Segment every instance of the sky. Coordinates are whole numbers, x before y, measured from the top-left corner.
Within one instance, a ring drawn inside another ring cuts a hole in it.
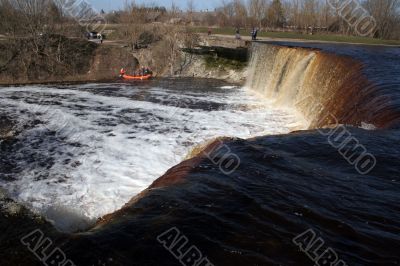
[[[99,10],[103,9],[106,11],[117,10],[123,7],[126,1],[130,2],[130,0],[86,0],[93,5],[93,7]],[[217,0],[194,0],[195,8],[198,10],[202,10],[207,9],[212,10],[221,2]],[[136,0],[135,2],[139,4],[144,3],[151,4],[149,3],[154,3],[158,5],[164,6],[168,8],[171,6],[172,0]],[[182,9],[187,9],[187,0],[174,0],[174,3]]]

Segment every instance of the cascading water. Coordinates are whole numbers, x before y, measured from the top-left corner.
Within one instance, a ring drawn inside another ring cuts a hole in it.
[[[16,199],[28,201],[27,205],[46,206],[53,200],[77,206],[87,213],[98,213],[106,208],[115,209],[185,155],[199,141],[224,135],[242,137],[265,135],[245,140],[234,138],[216,140],[189,159],[173,167],[118,211],[103,217],[89,230],[82,233],[66,234],[57,232],[51,224],[34,218],[26,211],[10,215],[0,204],[0,265],[42,265],[38,258],[19,239],[40,228],[53,244],[50,248],[37,248],[44,257],[58,246],[75,265],[161,265],[165,266],[186,265],[317,265],[396,266],[400,264],[399,248],[400,154],[400,131],[395,129],[370,130],[341,126],[356,144],[363,144],[376,159],[376,165],[367,173],[360,173],[345,154],[358,155],[364,151],[344,148],[350,141],[339,147],[332,137],[333,128],[292,132],[299,120],[288,109],[295,107],[310,121],[310,127],[322,127],[337,122],[358,126],[365,121],[382,128],[390,128],[399,123],[400,54],[397,48],[351,46],[338,49],[336,45],[327,45],[319,50],[272,45],[254,44],[248,86],[272,101],[265,101],[239,88],[225,87],[215,81],[179,80],[146,86],[122,86],[118,84],[91,84],[72,87],[7,88],[0,92],[1,111],[7,115],[0,123],[17,122],[17,134],[9,134],[10,125],[1,132],[1,182]],[[226,153],[212,150],[222,144],[225,151],[241,159],[234,172],[226,174],[218,163],[226,158]],[[53,132],[61,123],[45,113],[47,109],[60,110],[74,122],[65,131]],[[105,172],[91,174],[87,169],[101,161]],[[71,213],[56,211],[54,215],[60,217],[59,222],[71,218]],[[173,235],[163,242],[159,236],[177,230],[180,237]],[[42,175],[31,175],[35,161]],[[86,132],[81,140],[67,132]],[[3,200],[0,192],[0,201],[12,206],[12,200]],[[73,193],[82,196],[77,201]]]
[[[250,71],[246,86],[260,92],[267,97],[275,100],[277,104],[284,105],[291,107],[296,103],[298,95],[304,85],[304,80],[307,75],[307,71],[312,61],[315,57],[315,53],[311,51],[292,49],[282,49],[278,47],[273,47],[265,45],[255,44],[252,49],[252,56],[249,67]]]
[[[198,81],[193,84],[173,80],[174,85],[167,89],[168,81],[162,81],[151,87],[144,88],[120,84],[93,84],[60,88],[48,87],[36,87],[4,88],[0,90],[0,109],[2,113],[16,122],[16,128],[21,128],[21,133],[10,146],[5,143],[1,156],[1,166],[11,166],[0,171],[0,185],[8,190],[13,198],[44,215],[62,230],[71,231],[88,226],[99,217],[113,212],[120,208],[134,196],[145,189],[168,169],[182,161],[192,148],[198,144],[220,136],[240,137],[244,138],[266,134],[287,133],[294,129],[303,128],[295,116],[286,110],[271,108],[267,102],[261,100],[238,87],[216,87],[212,82]]]
[[[364,64],[349,57],[325,52],[318,49],[310,49],[266,44],[254,43],[252,47],[252,53],[249,68],[249,78],[247,82],[248,87],[260,93],[267,98],[272,99],[279,106],[296,107],[309,122],[311,128],[326,126],[332,124],[341,123],[359,126],[364,122],[379,127],[389,127],[395,125],[398,121],[400,116],[395,103],[390,100],[397,91],[393,90],[390,95],[385,96],[387,92],[384,84],[378,84],[371,82],[364,73]],[[380,98],[388,100],[386,102],[377,102]]]

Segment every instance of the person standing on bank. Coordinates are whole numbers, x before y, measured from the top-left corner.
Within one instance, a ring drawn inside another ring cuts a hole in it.
[[[238,28],[236,28],[236,39],[239,40],[241,39],[240,33],[240,29]]]
[[[256,29],[254,26],[251,32],[252,39],[253,41],[256,40],[256,36],[257,32],[256,34]]]

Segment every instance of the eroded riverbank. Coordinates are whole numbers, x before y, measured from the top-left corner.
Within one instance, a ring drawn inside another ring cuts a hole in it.
[[[101,45],[81,39],[71,39],[55,35],[48,40],[43,40],[43,51],[37,54],[31,54],[14,49],[16,45],[12,41],[0,40],[0,46],[3,50],[0,54],[0,85],[17,85],[67,83],[114,82],[119,80],[119,70],[124,67],[129,73],[142,66],[146,66],[152,69],[155,77],[190,77],[219,79],[240,84],[245,83],[247,56],[243,57],[247,52],[248,42],[232,42],[228,39],[217,37],[212,38],[202,37],[196,47],[196,51],[203,51],[202,53],[192,52],[181,45],[171,67],[170,60],[166,56],[162,42],[156,41],[144,48],[133,50],[123,42],[105,42]],[[47,42],[51,42],[54,47],[59,46],[63,48],[53,55],[55,48],[47,47]],[[239,60],[236,54],[240,55]]]

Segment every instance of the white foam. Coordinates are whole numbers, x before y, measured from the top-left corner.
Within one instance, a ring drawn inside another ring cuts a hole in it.
[[[361,122],[361,124],[360,128],[367,130],[375,130],[377,129],[375,125],[363,122]]]
[[[219,88],[223,89],[234,89],[238,87],[236,86],[223,86]]]
[[[287,133],[291,131],[293,125],[299,126],[297,118],[291,111],[273,108],[270,104],[244,89],[237,89],[228,94],[219,93],[204,95],[200,92],[181,93],[151,87],[146,93],[152,95],[159,103],[131,99],[133,95],[140,93],[141,89],[112,84],[110,88],[119,90],[118,96],[111,96],[95,94],[97,88],[106,86],[102,84],[87,84],[78,87],[86,91],[69,88],[61,90],[49,87],[39,87],[7,88],[0,90],[0,103],[2,111],[18,120],[21,126],[33,120],[32,112],[37,114],[33,118],[46,122],[44,126],[37,126],[23,131],[18,138],[28,143],[18,151],[20,158],[18,162],[23,171],[13,177],[14,181],[0,180],[0,185],[7,190],[15,200],[19,201],[53,221],[59,229],[68,231],[80,229],[97,218],[119,209],[134,196],[146,188],[170,168],[180,162],[195,145],[218,136],[228,136],[244,138],[262,135]],[[209,111],[164,105],[165,97],[177,99],[181,102],[190,100],[191,104],[201,100],[224,105],[222,109]],[[49,166],[42,166],[37,161],[29,162],[22,156],[36,151],[55,162]],[[48,129],[56,131],[56,138],[42,134]],[[22,101],[10,96],[27,94]],[[72,157],[72,162],[64,163]],[[72,145],[80,142],[80,146]]]

